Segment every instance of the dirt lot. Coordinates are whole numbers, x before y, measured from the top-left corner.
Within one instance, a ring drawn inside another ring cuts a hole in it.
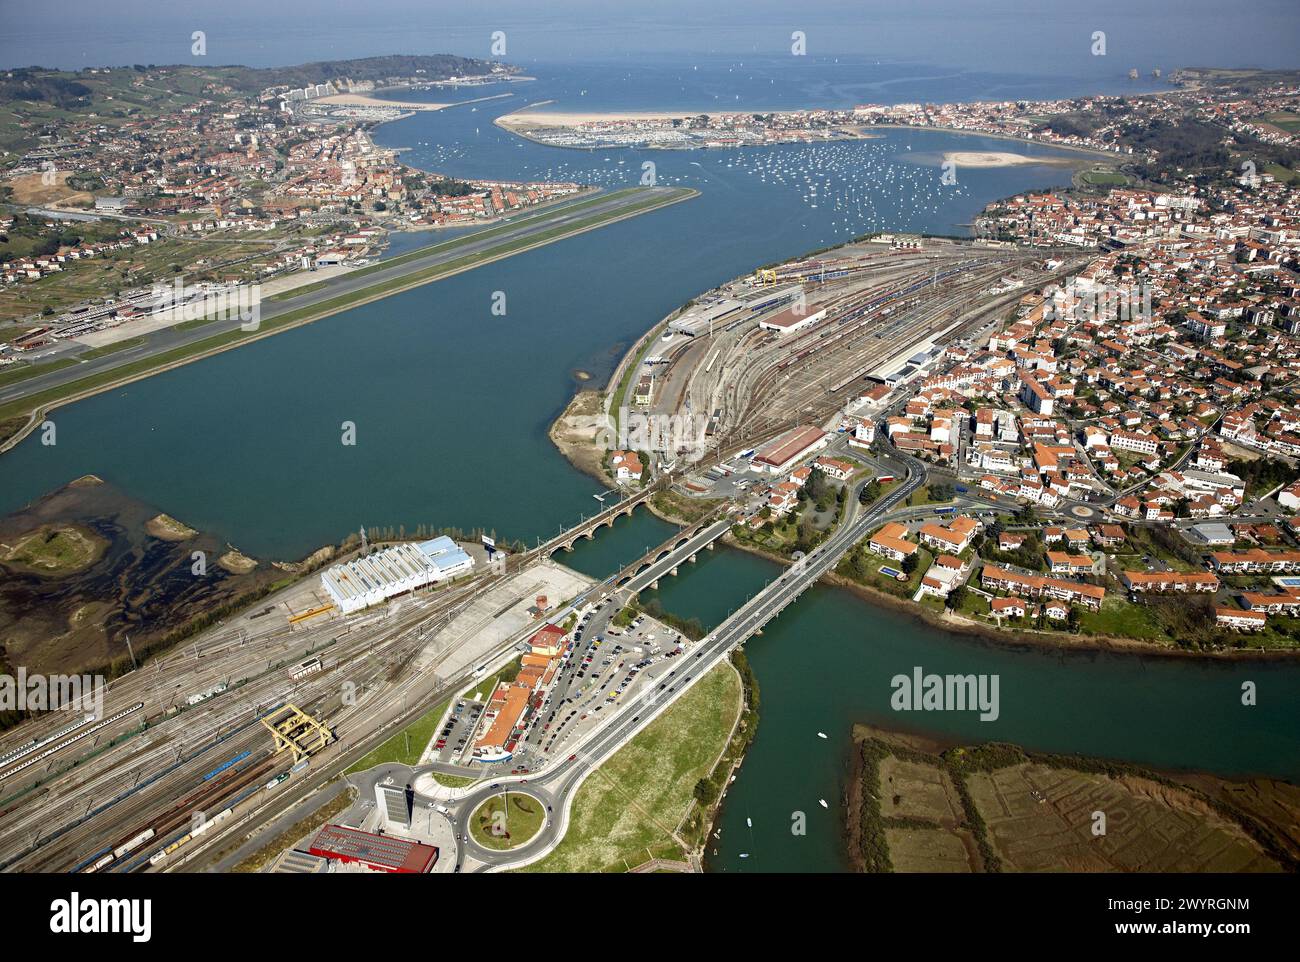
[[[48,184],[44,183],[45,173],[36,173],[18,176],[9,180],[7,184],[13,188],[13,199],[15,203],[32,205],[85,206],[94,204],[94,197],[90,192],[77,191],[67,186],[66,181],[72,175],[73,171],[57,171],[53,183]]]
[[[578,469],[594,477],[608,481],[602,464],[607,448],[598,442],[601,437],[612,435],[604,418],[603,399],[599,391],[581,391],[576,395],[562,414],[552,425],[549,432],[550,438],[564,456]]]

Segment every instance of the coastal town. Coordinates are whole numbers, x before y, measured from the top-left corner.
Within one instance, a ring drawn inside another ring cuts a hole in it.
[[[1300,287],[1289,269],[1300,241],[1294,193],[1280,184],[1231,184],[1175,195],[1114,189],[1093,202],[1098,225],[1084,224],[1094,254],[1068,279],[1020,294],[1006,319],[981,340],[963,338],[879,376],[822,425],[807,425],[726,466],[728,472],[757,470],[748,526],[769,531],[815,506],[807,491],[885,473],[869,466],[874,454],[900,452],[925,462],[930,479],[924,508],[881,526],[840,569],[856,580],[896,594],[895,579],[914,602],[965,620],[1011,628],[1028,626],[1165,644],[1294,646],[1300,609],[1300,411],[1290,390],[1300,369]],[[997,210],[1049,210],[1060,198],[1051,194],[1011,198]],[[1057,247],[1067,244],[1047,214],[1015,221],[1024,233],[1056,230]],[[818,453],[830,442],[843,440],[844,461]],[[714,478],[693,493],[710,496]]]
[[[89,111],[19,125],[13,151],[1,155],[0,199],[10,205],[0,224],[0,365],[15,364],[61,340],[115,330],[127,338],[148,329],[141,321],[173,309],[172,300],[157,295],[179,277],[204,296],[218,290],[237,296],[257,284],[279,293],[379,260],[396,234],[434,230],[491,224],[509,215],[581,193],[579,184],[450,178],[404,165],[398,150],[376,146],[370,132],[375,125],[410,115],[408,110],[372,98],[376,88],[401,92],[430,86],[421,74],[354,81],[346,76],[302,87],[270,86],[247,95],[211,79],[193,96],[171,104],[154,93],[183,74],[179,67],[89,71],[114,94],[77,83],[65,94],[80,105],[103,103],[105,116]],[[501,64],[465,62],[481,73],[443,78],[438,87],[452,91],[513,76]],[[4,79],[11,85],[54,81],[11,70]],[[450,109],[449,105],[429,103],[427,109]]]
[[[0,465],[7,487],[0,536],[0,871],[98,877],[85,890],[121,875],[814,872],[1293,872],[1300,864],[1289,709],[1300,647],[1300,70],[1165,67],[1169,46],[1075,76],[1018,76],[896,61],[780,58],[548,63],[510,23],[455,54],[382,56],[281,66],[133,65],[0,68]],[[89,679],[94,705],[3,701],[10,676]],[[406,24],[374,14],[364,44]]]
[[[692,343],[722,336],[770,346],[773,370],[821,370],[840,406],[819,423],[805,423],[679,487],[698,500],[729,493],[746,506],[735,543],[795,559],[818,544],[838,522],[834,507],[870,480],[874,499],[898,482],[887,456],[901,455],[924,462],[928,486],[844,559],[839,575],[876,592],[906,597],[922,612],[984,630],[1033,630],[1159,646],[1202,648],[1293,648],[1300,635],[1300,410],[1293,388],[1300,369],[1300,287],[1294,269],[1300,245],[1300,209],[1291,171],[1227,159],[1212,173],[1171,188],[1097,187],[1021,194],[990,204],[977,224],[977,250],[1043,251],[1031,270],[983,290],[1003,293],[1007,307],[976,332],[953,324],[950,338],[903,338],[895,361],[864,366],[866,384],[816,366],[827,336],[854,338],[842,326],[865,309],[883,318],[885,297],[855,310],[830,282],[885,260],[948,255],[950,241],[888,235],[753,275],[705,298],[718,304],[669,322],[660,356],[647,358],[627,398],[650,418],[682,414],[656,400],[693,376],[681,373],[693,360],[727,364],[727,347],[697,350]],[[665,467],[680,450],[658,457],[644,451],[630,480],[621,450],[608,463],[612,481],[642,483],[641,462]],[[1233,119],[1279,106],[1280,90],[1269,87],[1261,104],[1232,103]],[[1206,110],[1204,93],[1195,93],[1196,111]]]
[[[1248,89],[1236,89],[1227,97],[1221,87],[1206,87],[1200,70],[1177,70],[1164,79],[1157,68],[1150,76],[1160,90],[1129,95],[1104,95],[1052,100],[981,101],[964,103],[863,103],[851,108],[687,113],[569,113],[534,109],[508,114],[496,121],[500,126],[548,145],[584,149],[631,147],[670,149],[731,148],[763,145],[826,142],[873,137],[871,128],[907,127],[984,135],[1151,162],[1159,155],[1158,144],[1135,141],[1129,136],[1133,128],[1182,114],[1198,122],[1213,122],[1257,141],[1283,147],[1295,145],[1295,127],[1291,120],[1298,93],[1293,77],[1253,78]],[[1135,69],[1129,80],[1140,80]]]

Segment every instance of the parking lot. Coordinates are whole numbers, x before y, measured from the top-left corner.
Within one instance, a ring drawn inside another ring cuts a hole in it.
[[[617,597],[587,611],[576,626],[565,653],[562,666],[539,711],[532,717],[511,762],[516,768],[534,770],[578,743],[604,716],[616,710],[621,699],[652,683],[662,673],[661,666],[685,652],[691,642],[674,630],[642,614],[623,628],[613,623],[622,607]]]
[[[582,739],[602,719],[617,709],[620,699],[653,681],[661,672],[656,667],[681,655],[692,642],[676,631],[642,614],[624,626],[613,623],[624,605],[617,596],[583,611],[569,639],[559,669],[538,710],[532,714],[509,762],[492,765],[516,775],[536,771]],[[482,770],[472,753],[491,691],[491,676],[473,684],[455,700],[435,736],[432,760]]]
[[[469,697],[456,700],[438,732],[434,744],[436,761],[450,763],[469,762],[473,744],[472,737],[485,708],[485,702]],[[471,694],[482,694],[484,701],[489,695],[485,682]]]

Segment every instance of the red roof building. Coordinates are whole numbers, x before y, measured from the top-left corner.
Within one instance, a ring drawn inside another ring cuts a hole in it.
[[[313,840],[309,849],[310,854],[322,858],[333,859],[347,863],[357,863],[375,871],[408,874],[420,874],[429,872],[437,862],[439,848],[402,838],[371,833],[336,825],[325,825]]]

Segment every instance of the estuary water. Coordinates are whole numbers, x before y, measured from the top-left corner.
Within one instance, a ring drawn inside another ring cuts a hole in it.
[[[0,459],[0,511],[10,511],[82,474],[92,473],[263,560],[296,558],[365,524],[483,526],[503,537],[533,540],[594,510],[598,484],[573,470],[547,441],[546,428],[579,385],[607,377],[622,350],[658,319],[698,293],[758,266],[878,229],[958,234],[986,202],[1020,190],[1066,183],[1069,168],[1048,164],[959,172],[956,186],[941,185],[939,162],[948,150],[1012,150],[1053,160],[1069,153],[978,137],[894,129],[862,142],[720,151],[567,151],[528,143],[493,126],[492,117],[542,99],[556,109],[848,106],[864,100],[970,99],[1012,89],[1027,97],[1085,93],[1122,80],[1015,77],[902,68],[819,66],[781,82],[756,67],[697,70],[685,62],[612,70],[590,66],[532,70],[538,81],[455,92],[460,100],[507,91],[511,98],[416,115],[376,131],[381,144],[408,147],[407,162],[455,176],[574,180],[612,188],[637,182],[650,162],[658,183],[697,187],[700,197],[347,312],[57,411],[58,445],[45,448],[34,436]],[[714,869],[833,870],[843,868],[839,803],[852,723],[873,722],[968,739],[997,738],[1048,750],[1088,752],[1163,766],[1300,778],[1300,670],[1291,665],[1236,665],[1001,648],[943,632],[838,591],[816,587],[747,646],[763,692],[761,731],[727,800]],[[662,585],[662,600],[672,611],[713,624],[775,573],[769,562],[721,549]],[[994,673],[1001,678],[1001,713],[994,723],[958,712],[897,715],[888,708],[891,676],[924,671]],[[605,574],[667,535],[668,526],[641,512],[561,559],[590,574]],[[1259,684],[1259,706],[1240,706],[1241,681]],[[793,811],[809,814],[808,836],[790,835]],[[340,443],[343,421],[355,422],[357,444]],[[490,311],[496,292],[506,295],[505,317]]]
[[[421,113],[377,129],[377,141],[407,148],[406,162],[450,175],[519,180],[553,178],[615,188],[639,182],[651,162],[657,183],[696,187],[699,197],[425,286],[57,410],[58,444],[44,447],[34,436],[0,458],[0,511],[9,511],[82,474],[93,473],[262,559],[295,559],[364,525],[485,527],[530,542],[591,511],[598,486],[574,471],[551,447],[545,430],[583,379],[604,380],[625,348],[658,319],[706,289],[759,266],[878,229],[959,234],[986,202],[1021,189],[1066,183],[1070,169],[1055,164],[959,171],[956,185],[940,184],[942,154],[955,150],[1008,149],[1006,140],[889,129],[874,139],[841,144],[776,146],[735,151],[569,151],[530,143],[492,125],[493,117],[539,99],[604,107],[671,97],[667,77],[645,82],[627,71],[599,85],[598,71],[566,68],[555,79],[457,90],[458,100],[510,92],[511,98]],[[721,78],[713,76],[670,101],[693,109],[709,101]],[[755,105],[773,102],[769,83],[736,81]],[[1059,160],[1070,153],[1036,146],[1021,151]],[[344,421],[356,424],[356,446],[341,444]],[[506,315],[491,312],[497,291],[505,295]],[[446,100],[448,92],[430,91],[427,100]]]

